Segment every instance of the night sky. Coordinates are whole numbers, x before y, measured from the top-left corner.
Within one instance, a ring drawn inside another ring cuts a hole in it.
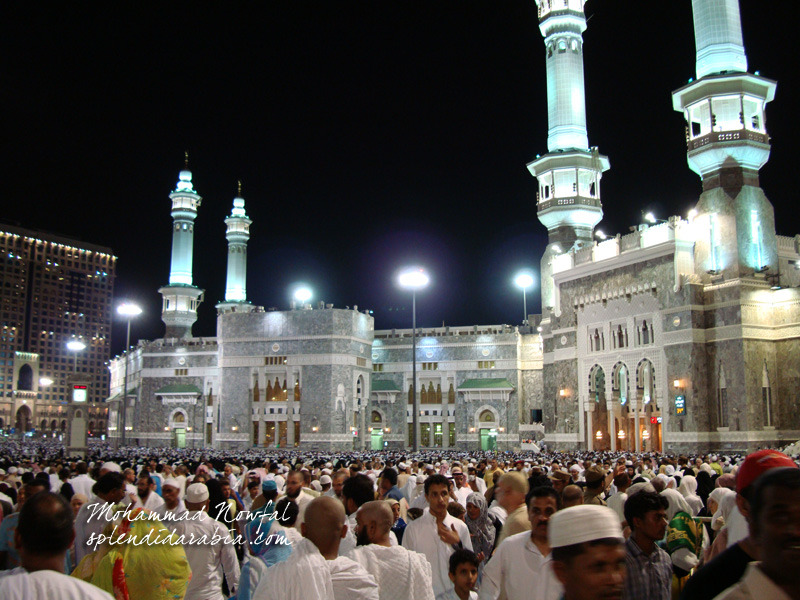
[[[547,233],[535,216],[536,182],[525,165],[547,148],[545,53],[533,0],[493,2],[348,2],[156,3],[147,12],[135,3],[7,3],[0,9],[2,128],[2,222],[50,231],[111,247],[119,258],[115,296],[140,302],[147,312],[133,325],[132,336],[153,339],[163,334],[157,288],[168,281],[171,240],[170,194],[188,149],[196,190],[204,197],[195,229],[194,282],[207,291],[194,334],[215,335],[215,303],[224,298],[226,254],[223,217],[229,214],[239,178],[252,224],[248,268],[248,298],[257,305],[287,309],[293,284],[302,281],[314,288],[314,300],[374,311],[376,329],[410,327],[410,295],[396,287],[394,276],[402,265],[417,263],[428,267],[433,282],[417,301],[419,326],[518,323],[522,318],[522,297],[511,281],[518,268],[538,269]],[[625,233],[650,209],[658,216],[686,215],[701,191],[700,179],[687,167],[683,116],[671,109],[671,93],[694,76],[694,42],[690,0],[662,2],[591,0],[587,5],[590,26],[584,36],[589,140],[612,161],[602,185],[605,233]],[[775,207],[779,234],[800,234],[797,198],[798,92],[796,78],[798,3],[742,0],[742,20],[750,70],[778,81],[776,100],[766,108],[773,156],[761,173],[761,183]],[[114,326],[113,353],[124,347],[124,324]],[[527,295],[529,312],[539,312],[538,286]]]

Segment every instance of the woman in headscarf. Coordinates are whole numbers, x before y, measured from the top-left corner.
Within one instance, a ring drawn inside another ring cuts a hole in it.
[[[736,506],[736,493],[726,488],[717,488],[724,491],[720,497],[717,509],[713,515],[711,525],[713,530],[718,532],[714,541],[707,554],[706,560],[711,560],[716,556],[728,548],[728,536],[729,532],[728,527],[733,513]]]
[[[696,493],[707,506],[709,494],[715,489],[709,473],[701,470],[698,473],[696,477],[697,485]],[[711,516],[712,513],[707,512],[704,516]]]
[[[473,492],[467,496],[465,521],[469,530],[473,551],[477,554],[480,561],[478,577],[480,581],[485,563],[492,553],[497,535],[496,526],[489,514],[487,501],[481,493]]]
[[[735,495],[735,492],[726,488],[715,488],[708,497],[707,508],[709,515],[713,516],[711,523],[712,531],[719,531],[724,525],[724,520],[717,517],[723,514],[718,512],[723,498],[728,495]]]
[[[697,486],[697,481],[695,477],[690,475],[686,475],[682,479],[678,490],[683,496],[692,510],[691,516],[697,517],[704,506],[702,499],[696,494]]]
[[[667,517],[668,524],[666,546],[671,558],[676,576],[681,580],[688,576],[692,570],[698,566],[703,555],[703,550],[707,542],[702,525],[699,521],[692,518],[690,507],[681,493],[676,490],[666,489],[660,494],[668,500]]]

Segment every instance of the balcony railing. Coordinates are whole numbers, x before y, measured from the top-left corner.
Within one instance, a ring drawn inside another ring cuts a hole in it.
[[[764,144],[769,144],[769,135],[749,130],[736,130],[730,131],[711,132],[702,136],[688,140],[687,144],[688,150],[695,150],[712,143],[746,140],[753,141]]]
[[[539,202],[537,208],[539,212],[547,210],[554,207],[579,205],[602,208],[602,204],[600,200],[596,198],[577,196],[562,198],[553,198]]]

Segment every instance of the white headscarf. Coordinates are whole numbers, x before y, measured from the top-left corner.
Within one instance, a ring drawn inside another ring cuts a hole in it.
[[[717,509],[712,517],[711,526],[714,531],[718,531],[727,523],[730,518],[730,514],[735,506],[735,500],[736,494],[732,490],[725,488],[716,488],[708,498],[714,499],[718,504]]]
[[[666,489],[660,493],[668,500],[667,517],[667,521],[672,521],[676,514],[680,512],[684,512],[691,516],[692,511],[682,494],[681,494],[676,490],[670,489]]]

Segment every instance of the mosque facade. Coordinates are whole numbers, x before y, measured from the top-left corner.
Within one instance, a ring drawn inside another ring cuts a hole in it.
[[[192,280],[193,228],[201,203],[187,166],[172,194],[173,248],[169,283],[161,289],[165,338],[146,342],[110,363],[109,438],[143,444],[229,448],[266,447],[337,450],[411,447],[415,391],[422,448],[495,449],[529,448],[531,439],[562,449],[688,452],[698,449],[743,450],[782,445],[800,437],[797,391],[800,387],[800,238],[776,235],[774,208],[760,186],[758,174],[771,152],[765,112],[776,91],[776,82],[748,72],[737,0],[693,0],[697,78],[673,93],[673,107],[685,115],[688,165],[702,179],[703,191],[691,215],[639,225],[629,233],[598,241],[595,228],[602,218],[601,179],[612,165],[587,138],[583,73],[584,0],[537,0],[540,28],[544,39],[548,94],[548,151],[527,165],[538,182],[537,213],[550,238],[541,262],[542,315],[531,315],[532,326],[496,325],[418,329],[414,345],[410,330],[375,331],[372,316],[355,308],[300,304],[287,311],[267,311],[248,302],[246,291],[247,244],[251,225],[240,192],[226,221],[229,250],[225,301],[219,304],[216,337],[193,337],[192,330],[204,292]],[[416,387],[412,379],[412,351],[416,361]]]

